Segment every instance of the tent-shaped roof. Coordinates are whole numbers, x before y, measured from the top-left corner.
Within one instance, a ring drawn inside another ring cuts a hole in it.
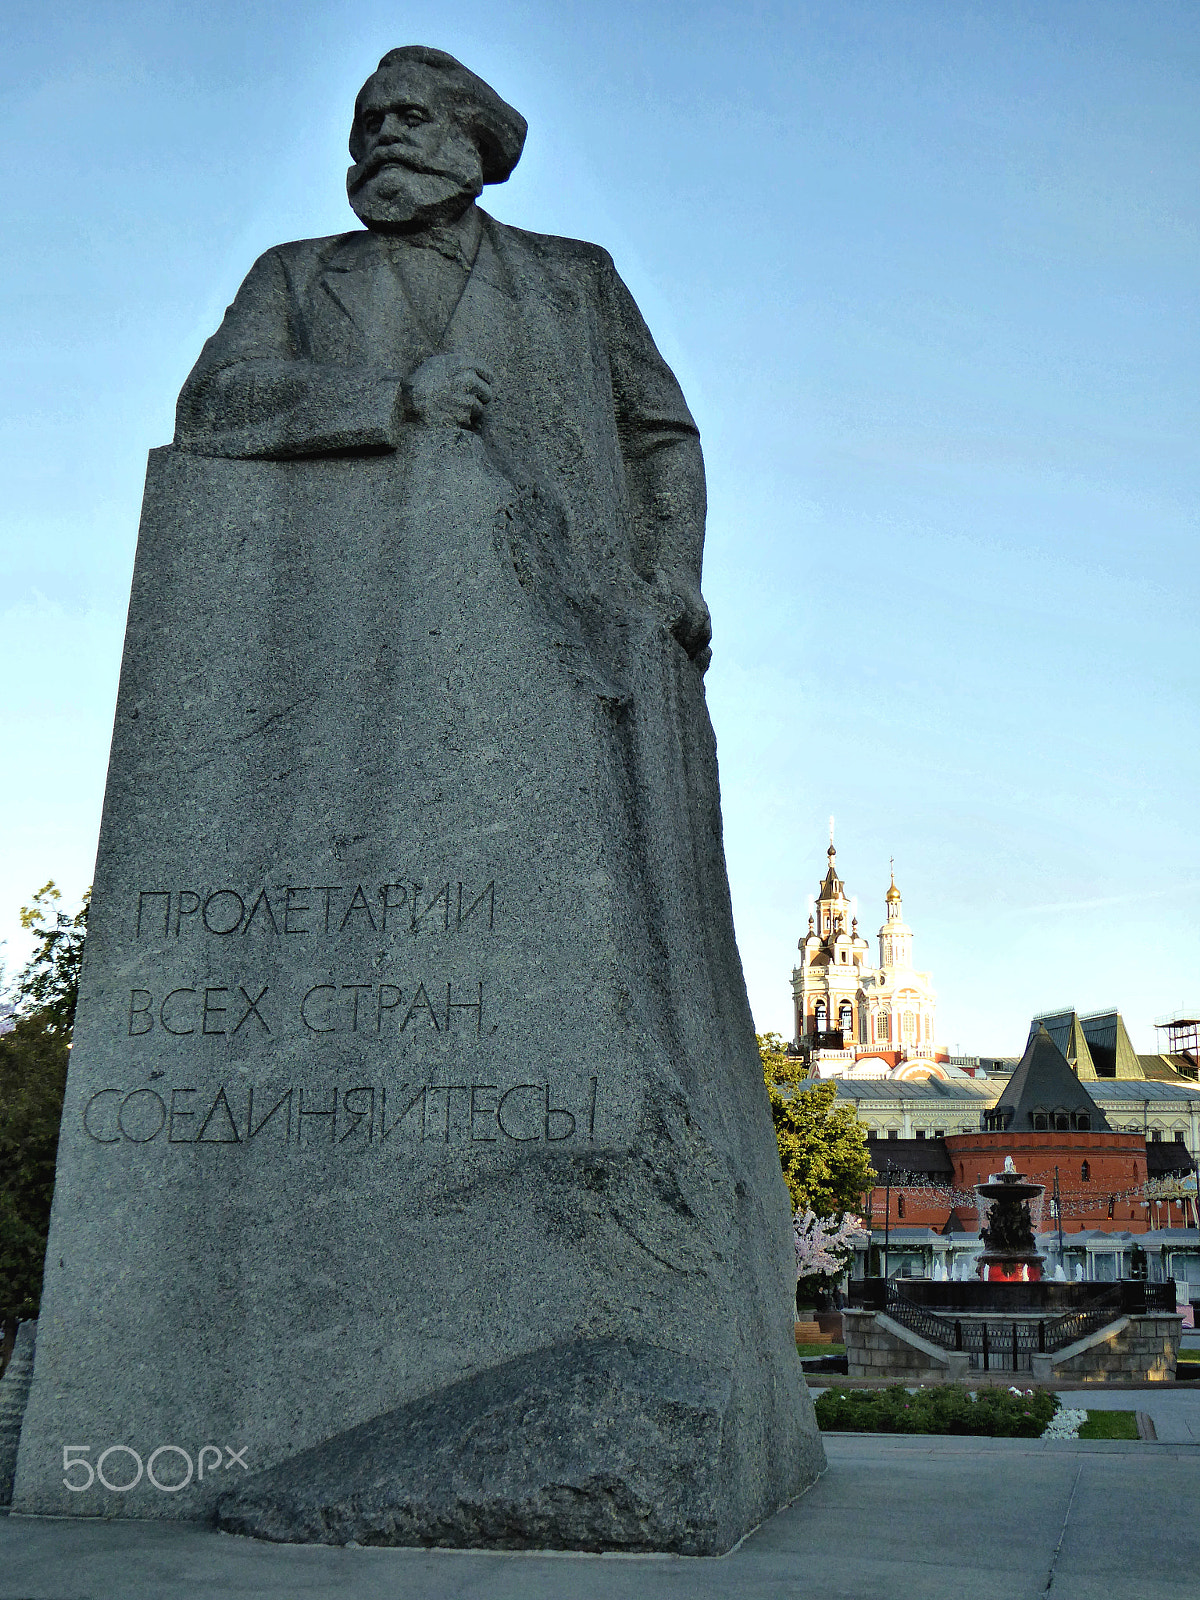
[[[1112,1131],[1105,1116],[1072,1070],[1065,1056],[1044,1026],[1038,1024],[1018,1065],[992,1111],[986,1114],[988,1125],[996,1130],[1030,1131],[1038,1127],[1035,1117],[1048,1115],[1053,1129],[1055,1116],[1065,1113],[1071,1118],[1070,1127],[1077,1127],[1086,1116],[1085,1128],[1095,1131]]]
[[[1098,1076],[1078,1014],[1073,1010],[1035,1017],[1031,1023],[1028,1042],[1032,1040],[1039,1025],[1044,1026],[1078,1078],[1085,1081],[1095,1081]]]
[[[1080,1022],[1098,1077],[1139,1079],[1144,1077],[1144,1072],[1118,1010],[1081,1017]]]
[[[831,863],[821,885],[818,897],[820,901],[833,901],[845,898],[844,889],[844,882],[840,879]]]

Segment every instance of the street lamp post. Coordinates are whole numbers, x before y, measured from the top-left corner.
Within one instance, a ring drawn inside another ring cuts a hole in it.
[[[1058,1164],[1055,1168],[1054,1191],[1054,1203],[1058,1237],[1059,1261],[1062,1266],[1065,1275],[1064,1247],[1061,1208],[1061,1201]]]
[[[885,1183],[885,1230],[884,1253],[884,1269],[883,1274],[886,1285],[888,1278],[888,1259],[890,1243],[890,1192],[892,1167],[890,1159],[886,1167]]]

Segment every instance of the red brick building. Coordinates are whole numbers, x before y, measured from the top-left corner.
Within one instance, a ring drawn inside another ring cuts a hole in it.
[[[1032,1035],[1024,1056],[995,1105],[984,1113],[984,1129],[934,1139],[878,1141],[870,1148],[879,1183],[869,1203],[872,1227],[972,1233],[978,1228],[973,1188],[1001,1170],[1010,1155],[1018,1171],[1046,1188],[1035,1226],[1043,1233],[1062,1227],[1063,1234],[1096,1231],[1142,1234],[1163,1224],[1187,1226],[1190,1220],[1179,1201],[1151,1202],[1146,1197],[1146,1182],[1193,1167],[1184,1146],[1149,1142],[1143,1132],[1115,1131],[1043,1026]],[[1057,1215],[1054,1205],[1056,1182],[1060,1205]]]

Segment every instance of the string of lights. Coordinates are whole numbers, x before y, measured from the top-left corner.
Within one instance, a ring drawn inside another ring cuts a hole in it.
[[[1197,1198],[1196,1178],[1189,1179],[1159,1179],[1147,1180],[1122,1188],[1060,1188],[1059,1205],[1064,1218],[1103,1212],[1111,1215],[1116,1205],[1189,1202],[1194,1205]],[[894,1176],[889,1186],[892,1194],[949,1210],[961,1207],[977,1210],[983,1209],[974,1190],[936,1183],[928,1178],[907,1175],[898,1179]],[[1055,1200],[1048,1190],[1040,1204],[1053,1217]],[[878,1192],[886,1186],[880,1183],[874,1190],[873,1212],[880,1210]]]

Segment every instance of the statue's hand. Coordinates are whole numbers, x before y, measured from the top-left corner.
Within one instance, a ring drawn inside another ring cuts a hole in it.
[[[420,365],[403,386],[402,398],[407,415],[435,426],[474,427],[491,397],[493,377],[489,368],[463,352],[449,351],[431,356]]]

